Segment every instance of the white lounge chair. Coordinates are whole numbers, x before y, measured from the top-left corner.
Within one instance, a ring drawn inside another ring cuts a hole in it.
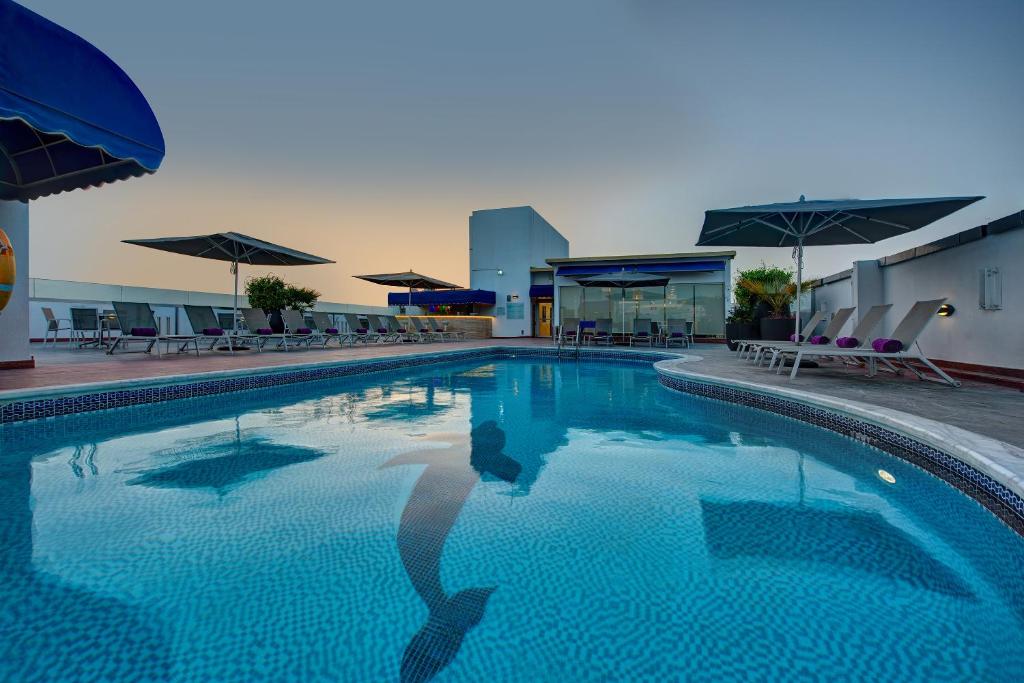
[[[733,340],[738,344],[737,355],[740,359],[749,358],[754,358],[761,348],[783,343],[790,343],[794,341],[792,337],[788,340]],[[826,317],[826,312],[822,311],[816,311],[806,323],[800,334],[800,339],[804,340],[808,339],[818,325]]]
[[[352,341],[351,335],[341,332],[332,322],[328,314],[321,311],[311,311],[311,316],[315,330],[316,336],[315,343],[320,343],[325,349],[330,341],[334,339],[338,340],[339,348],[343,347],[346,340]]]
[[[875,339],[870,348],[844,349],[817,349],[810,345],[803,347],[795,353],[790,379],[796,379],[802,358],[825,356],[855,358],[866,361],[869,376],[874,376],[877,371],[877,363],[881,361],[895,371],[900,372],[891,363],[896,362],[913,373],[921,380],[932,380],[907,361],[918,361],[933,372],[943,382],[958,388],[961,383],[949,376],[924,356],[916,339],[935,316],[946,298],[920,301],[914,304],[889,338]]]
[[[641,344],[649,346],[653,344],[655,339],[652,333],[652,323],[651,319],[645,318],[635,318],[633,333],[630,337],[628,345],[632,346]]]
[[[871,307],[865,315],[861,317],[848,336],[839,336],[840,328],[834,332],[832,340],[823,348],[865,348],[870,349],[874,331],[884,316],[891,308],[893,304],[884,304]],[[785,358],[790,356],[803,345],[789,344],[781,344],[771,349],[772,355],[769,365],[769,370],[779,361],[777,372],[781,373],[782,368],[785,364]]]
[[[770,351],[773,359],[778,356],[778,349],[790,349],[806,343],[829,344],[835,339],[854,311],[856,307],[846,307],[837,310],[823,331],[821,335],[806,336],[800,345],[793,342],[778,342],[771,344],[761,345],[755,353],[754,361],[758,366]]]
[[[304,314],[300,311],[291,309],[286,309],[281,311],[282,319],[285,325],[287,334],[290,335],[290,340],[297,344],[305,344],[307,348],[310,348],[311,343],[316,340],[317,336],[313,329],[308,326],[305,320]]]
[[[149,353],[156,347],[158,357],[161,355],[160,344],[165,344],[168,352],[172,346],[177,347],[177,353],[187,352],[191,346],[199,356],[199,349],[196,335],[161,335],[152,310],[149,304],[130,302],[112,302],[122,334],[117,337],[107,350],[107,354],[112,355],[119,350],[128,353]],[[131,347],[136,344],[142,347],[132,351]]]
[[[369,327],[371,333],[376,331],[377,337],[375,341],[383,343],[397,343],[402,341],[401,335],[396,332],[391,331],[385,322],[376,315],[367,314],[366,317]]]
[[[596,319],[594,332],[590,340],[594,345],[613,345],[614,341],[613,334],[613,321],[609,318],[604,319]]]
[[[693,321],[680,319],[669,319],[667,323],[667,332],[664,339],[664,346],[667,348],[673,344],[677,343],[681,346],[689,347],[692,343],[693,333]]]
[[[220,327],[218,319],[211,306],[184,305],[183,307],[198,344],[202,344],[210,351],[220,344],[226,345],[231,353],[235,353],[231,330],[226,330]]]
[[[261,309],[243,308],[241,310],[248,332],[246,339],[254,345],[260,353],[266,345],[272,341],[277,341],[276,347],[285,351],[289,350],[288,342],[299,343],[305,343],[310,335],[292,335],[285,333],[277,333],[273,332],[271,325],[265,313]]]

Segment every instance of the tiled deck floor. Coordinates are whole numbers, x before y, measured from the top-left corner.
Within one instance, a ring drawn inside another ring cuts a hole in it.
[[[739,360],[722,344],[702,344],[687,352],[703,357],[691,366],[694,372],[821,393],[920,415],[1024,447],[1024,392],[968,381],[959,389],[883,373],[872,379],[857,369],[834,366],[803,370],[795,381],[789,383],[787,374],[780,375]],[[19,389],[137,378],[157,377],[251,367],[267,367],[358,358],[386,357],[429,350],[484,347],[494,344],[507,345],[548,346],[550,341],[517,339],[513,340],[482,340],[442,344],[372,345],[341,349],[280,352],[205,353],[201,355],[171,355],[158,358],[140,354],[109,356],[94,350],[71,351],[62,346],[56,349],[35,347],[36,369],[0,370],[0,390]]]

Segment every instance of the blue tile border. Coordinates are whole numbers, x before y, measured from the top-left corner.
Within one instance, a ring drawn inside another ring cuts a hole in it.
[[[343,361],[333,364],[287,370],[253,369],[253,374],[234,374],[228,377],[205,379],[175,383],[173,377],[153,381],[170,382],[146,386],[130,385],[77,394],[14,400],[0,405],[0,425],[175,400],[258,389],[275,386],[323,380],[442,363],[491,358],[536,357],[642,363],[648,364],[677,357],[674,353],[634,352],[582,348],[579,352],[563,350],[561,354],[554,348],[506,347],[496,346],[469,350],[393,357],[385,359]]]
[[[662,385],[672,390],[767,411],[814,425],[853,438],[913,464],[940,478],[979,502],[1020,535],[1024,536],[1024,498],[984,473],[956,458],[933,447],[894,431],[875,424],[803,403],[753,391],[706,382],[672,377],[659,372],[658,379]]]

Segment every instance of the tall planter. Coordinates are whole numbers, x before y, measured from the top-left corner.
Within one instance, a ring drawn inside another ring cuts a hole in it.
[[[726,323],[725,330],[727,343],[730,350],[735,351],[738,346],[735,340],[754,339],[760,339],[760,328],[759,324],[751,322],[734,322],[732,323]]]
[[[265,310],[264,312],[266,313],[272,329],[274,333],[280,334],[284,333],[285,327],[283,319],[279,310],[275,309],[273,310]]]
[[[784,341],[789,339],[793,332],[795,323],[794,318],[774,318],[766,317],[760,319],[760,338],[766,340]]]

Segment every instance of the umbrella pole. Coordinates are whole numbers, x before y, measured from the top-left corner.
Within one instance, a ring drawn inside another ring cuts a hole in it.
[[[232,329],[234,336],[237,336],[237,332],[238,294],[238,262],[237,260],[233,262],[234,285],[233,304],[233,310]]]
[[[803,238],[798,238],[796,250],[797,252],[797,270],[796,293],[795,338],[797,344],[801,343],[800,333],[801,331],[801,319],[800,302],[802,278]]]

